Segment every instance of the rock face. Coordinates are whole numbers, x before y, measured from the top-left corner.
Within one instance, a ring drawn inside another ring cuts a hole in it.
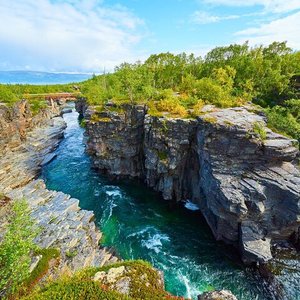
[[[195,119],[177,119],[165,117],[155,117],[148,115],[146,107],[128,105],[118,109],[111,104],[103,112],[99,112],[83,103],[78,110],[86,117],[87,150],[92,154],[95,167],[112,176],[128,176],[142,179],[147,185],[160,192],[164,199],[180,201],[190,200],[198,204],[217,240],[221,240],[239,247],[244,263],[265,262],[271,258],[270,245],[271,241],[288,239],[292,234],[297,234],[300,223],[300,171],[294,162],[299,152],[296,141],[275,133],[266,127],[264,117],[251,112],[251,108],[247,107],[224,109],[213,109],[209,106],[204,114]]]
[[[0,165],[0,193],[13,200],[23,199],[27,200],[32,212],[32,216],[42,229],[35,242],[42,248],[59,248],[61,256],[59,263],[57,267],[55,276],[58,276],[60,272],[73,271],[77,270],[83,267],[96,266],[102,266],[109,263],[116,262],[118,259],[105,248],[98,247],[101,236],[101,232],[97,229],[93,220],[94,216],[92,212],[80,209],[79,205],[79,200],[73,198],[61,192],[47,190],[44,182],[40,179],[36,180],[42,165],[53,159],[53,155],[52,151],[57,147],[62,137],[66,125],[64,121],[61,117],[53,117],[57,112],[50,109],[44,112],[44,119],[40,115],[40,126],[33,127],[31,126],[27,127],[22,138],[22,143],[19,143],[20,136],[19,131],[15,133],[16,139],[18,143],[13,143],[11,138],[5,153],[1,156]],[[5,127],[9,130],[20,123],[27,124],[23,119],[27,120],[30,124],[30,118],[24,112],[25,115],[20,115],[21,122],[16,118],[13,124],[7,124],[11,127]],[[1,133],[8,142],[10,137],[2,132]],[[5,218],[0,218],[0,224],[5,223]],[[26,107],[27,103],[21,102],[22,107]],[[3,120],[0,124],[5,125]]]
[[[13,107],[9,107],[1,102],[0,105],[0,154],[3,154],[20,145],[26,139],[26,135],[29,131],[38,126],[42,126],[47,123],[50,118],[59,114],[59,106],[54,102],[50,100],[49,107],[40,111],[37,115],[33,115],[30,109],[29,103],[25,100],[15,103]]]
[[[117,177],[122,176],[141,177],[143,173],[143,165],[140,163],[143,159],[143,128],[145,112],[145,108],[140,106],[133,107],[131,106],[126,106],[122,114],[116,112],[108,113],[103,113],[97,119],[93,120],[93,111],[87,110],[85,112],[86,117],[90,119],[93,126],[86,126],[87,134],[90,138],[88,141],[88,152],[98,158],[93,162],[97,168],[103,171],[107,171],[112,175]]]
[[[219,291],[207,292],[199,296],[198,295],[198,300],[237,300],[237,299],[230,291],[224,290]]]

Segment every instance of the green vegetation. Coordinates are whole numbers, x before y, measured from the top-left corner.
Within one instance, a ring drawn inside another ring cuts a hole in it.
[[[0,84],[0,101],[10,106],[11,106],[18,101],[22,99],[28,100],[32,114],[35,115],[41,110],[47,107],[47,103],[45,100],[45,95],[53,93],[63,93],[68,92],[72,93],[75,92],[73,84],[41,85],[31,85],[27,84],[21,85],[23,84],[10,85]]]
[[[4,238],[0,245],[0,293],[6,296],[13,294],[19,291],[21,283],[29,278],[29,269],[31,260],[30,255],[31,252],[37,248],[33,241],[38,231],[33,221],[30,217],[28,203],[24,200],[20,200],[13,203],[10,215],[8,217],[8,223],[5,229],[6,230]]]
[[[288,100],[284,102],[283,106],[277,105],[271,108],[267,108],[265,111],[268,119],[268,126],[273,130],[291,137],[296,139],[300,142],[300,99],[294,99],[292,100]]]
[[[164,161],[166,161],[168,158],[168,153],[165,151],[158,151],[158,154],[159,160]]]
[[[91,105],[98,105],[102,110],[106,103],[113,102],[119,106],[125,103],[135,103],[147,104],[151,115],[160,117],[164,115],[172,117],[194,117],[203,114],[202,107],[206,104],[211,104],[222,108],[240,106],[250,101],[263,107],[269,119],[268,124],[271,128],[295,138],[299,140],[299,117],[300,111],[299,92],[294,85],[295,79],[300,72],[300,52],[294,52],[284,43],[275,42],[267,46],[260,46],[252,48],[246,43],[239,45],[235,44],[225,47],[218,47],[210,51],[204,59],[183,53],[178,55],[167,53],[152,55],[143,63],[139,62],[132,64],[124,63],[116,68],[114,73],[95,76],[82,84],[81,91]]]
[[[75,257],[78,253],[79,252],[75,250],[73,251],[67,251],[66,253],[66,257],[71,258]]]
[[[41,255],[42,257],[35,268],[33,270],[23,283],[23,291],[26,292],[30,291],[31,288],[48,272],[49,268],[49,264],[52,259],[56,259],[60,257],[60,252],[58,249],[50,248],[48,249],[38,249],[34,251],[34,255],[37,256],[37,255]]]
[[[91,280],[81,280],[70,278],[62,279],[48,285],[44,288],[39,291],[37,291],[21,299],[28,300],[59,300],[63,299],[74,300],[131,300],[131,298],[122,295],[116,292],[104,290],[99,284]]]
[[[139,260],[137,261],[125,261],[102,267],[96,268],[90,268],[82,270],[71,277],[63,277],[56,281],[50,283],[44,287],[36,290],[30,295],[22,299],[26,300],[42,300],[68,299],[73,300],[82,299],[99,300],[103,299],[108,300],[145,300],[180,299],[184,298],[174,297],[165,292],[160,282],[159,274],[149,263]],[[128,296],[124,295],[112,290],[110,284],[108,283],[93,281],[93,278],[96,273],[102,271],[107,272],[112,268],[123,266],[127,269],[125,273],[121,278],[130,277],[130,292]]]
[[[299,140],[299,91],[296,87],[300,77],[300,52],[291,50],[284,42],[274,42],[267,46],[250,47],[247,42],[241,45],[235,44],[224,47],[218,47],[212,50],[203,58],[183,53],[176,55],[165,53],[151,55],[144,63],[138,62],[132,64],[124,63],[115,68],[115,72],[96,76],[82,83],[62,85],[0,85],[0,101],[12,104],[20,98],[25,98],[32,102],[30,107],[35,115],[44,106],[43,97],[34,94],[65,92],[74,92],[79,88],[82,96],[86,97],[89,103],[97,107],[97,113],[107,109],[118,113],[123,112],[122,104],[147,104],[151,115],[159,117],[166,116],[178,118],[196,117],[203,114],[202,107],[206,104],[212,104],[217,107],[224,108],[244,105],[248,102],[254,103],[264,108],[269,119],[268,126],[276,130]],[[95,116],[94,122],[100,121],[99,117]]]
[[[253,125],[253,132],[258,136],[261,141],[264,141],[266,139],[267,135],[266,131],[265,126],[263,123],[259,122],[255,122]]]

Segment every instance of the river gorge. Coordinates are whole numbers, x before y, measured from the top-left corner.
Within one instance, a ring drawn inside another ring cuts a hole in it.
[[[79,204],[82,209],[94,211],[97,225],[103,233],[101,243],[105,246],[113,248],[117,255],[124,259],[145,259],[164,272],[166,289],[174,294],[195,299],[201,292],[214,289],[229,289],[241,300],[248,300],[279,299],[266,282],[259,277],[258,273],[236,262],[235,250],[222,243],[216,242],[206,222],[195,205],[191,203],[172,205],[144,186],[133,181],[110,181],[106,176],[100,175],[92,167],[92,162],[85,150],[86,138],[84,134],[85,129],[79,126],[78,113],[74,111],[64,115],[64,119],[67,124],[64,134],[64,138],[55,153],[57,157],[48,164],[43,167],[41,176],[44,180],[48,189],[64,192],[80,200]],[[298,283],[300,274],[297,261],[289,260],[282,260],[286,267],[276,279],[283,284],[285,292],[281,299],[299,299]]]

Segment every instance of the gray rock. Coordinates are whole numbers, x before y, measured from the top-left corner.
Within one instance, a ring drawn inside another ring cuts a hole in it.
[[[181,201],[190,200],[198,205],[217,240],[221,240],[239,247],[244,263],[263,262],[270,259],[270,241],[288,239],[297,232],[300,224],[300,172],[294,162],[299,153],[297,142],[276,133],[265,127],[266,138],[264,141],[255,130],[256,123],[266,127],[266,117],[251,112],[251,107],[242,107],[223,109],[208,107],[205,114],[194,120],[163,117],[154,117],[147,114],[147,107],[125,105],[120,112],[111,111],[112,103],[102,114],[83,103],[79,105],[87,120],[87,149],[92,156],[96,168],[104,172],[117,177],[125,176],[141,178],[149,186],[161,193],[163,199]],[[98,118],[91,117],[96,114]]]
[[[230,291],[226,290],[220,290],[222,291],[218,291],[206,292],[198,296],[198,300],[237,300],[237,299]]]

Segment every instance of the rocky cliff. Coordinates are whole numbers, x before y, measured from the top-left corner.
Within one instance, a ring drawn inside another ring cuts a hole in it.
[[[63,137],[66,124],[60,116],[60,112],[64,105],[59,105],[50,101],[50,105],[35,116],[30,112],[28,101],[20,101],[13,107],[1,106],[0,111],[5,117],[0,119],[0,125],[3,130],[0,133],[1,148],[0,171],[0,194],[14,201],[25,199],[29,205],[32,217],[43,230],[35,240],[36,244],[42,248],[58,248],[60,252],[60,259],[52,274],[44,275],[57,277],[61,273],[78,270],[84,267],[99,266],[116,262],[117,258],[105,248],[99,246],[99,242],[102,235],[95,225],[93,212],[80,209],[79,200],[61,192],[48,190],[43,180],[37,178],[43,165],[55,157],[54,151]],[[0,220],[0,241],[3,234],[2,230],[6,220],[3,216]],[[9,205],[4,206],[0,205],[0,215],[5,216],[5,210],[9,209]],[[33,257],[33,269],[41,258],[41,256]]]
[[[286,239],[297,234],[300,223],[300,173],[295,161],[299,151],[296,141],[275,133],[267,128],[264,116],[252,112],[253,107],[246,107],[223,109],[204,107],[203,113],[195,119],[182,119],[167,117],[156,117],[147,115],[147,107],[126,105],[121,107],[115,106],[111,103],[103,110],[87,106],[84,102],[78,102],[77,108],[86,118],[87,149],[92,156],[96,168],[115,177],[128,176],[142,179],[147,185],[160,192],[165,200],[183,201],[191,200],[199,206],[216,238],[239,247],[244,263],[267,262],[272,256],[270,249],[271,241]]]

